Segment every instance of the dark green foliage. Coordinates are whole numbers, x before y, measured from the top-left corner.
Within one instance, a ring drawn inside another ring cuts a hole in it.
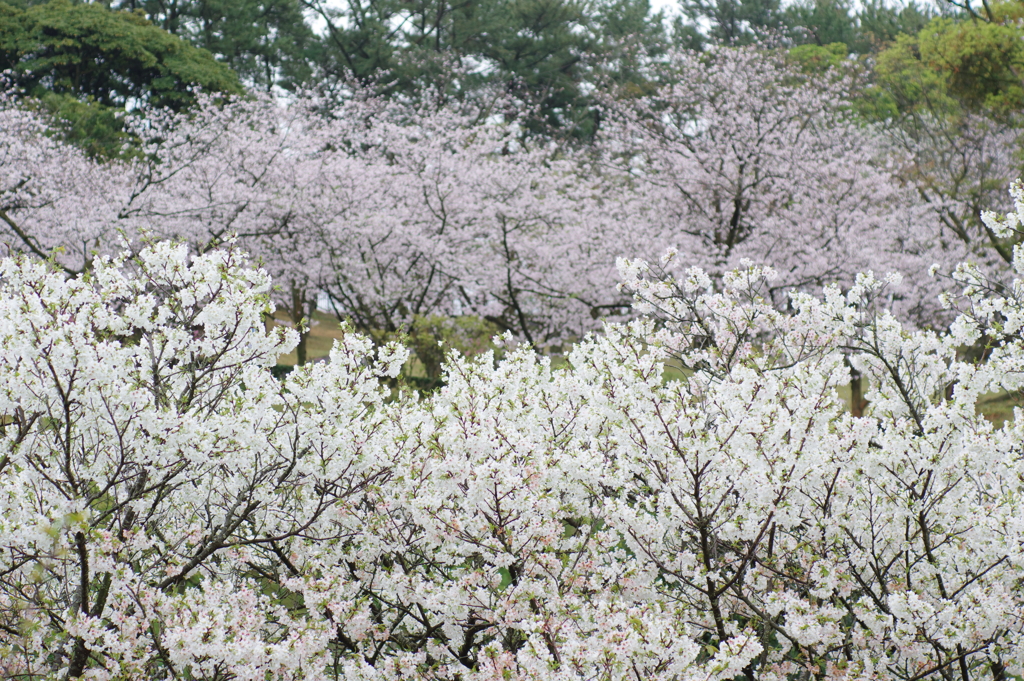
[[[790,36],[795,42],[823,46],[838,43],[845,44],[847,54],[868,54],[882,49],[902,34],[915,34],[930,20],[932,15],[927,8],[912,1],[904,5],[893,5],[881,0],[876,0],[855,4],[849,0],[802,0],[786,9],[786,22]]]
[[[260,89],[268,89],[276,85],[291,89],[310,82],[316,62],[321,58],[321,42],[307,23],[300,0],[119,0],[117,7],[124,9],[142,11],[150,20],[170,33],[187,39],[194,45],[210,52],[236,72],[243,82]]]
[[[927,7],[912,2],[899,6],[892,6],[881,0],[868,0],[861,3],[861,9],[857,16],[859,21],[860,39],[870,46],[871,51],[875,51],[894,41],[901,34],[914,35],[922,29],[934,15]]]
[[[852,12],[852,4],[846,0],[804,0],[794,4],[787,8],[785,17],[787,25],[791,27],[790,33],[800,42],[822,46],[844,44],[847,55],[859,40],[857,21]]]
[[[600,6],[593,19],[599,33],[601,58],[596,61],[604,81],[616,84],[618,92],[626,96],[652,94],[654,85],[649,79],[646,66],[646,57],[657,57],[665,52],[670,43],[663,12],[652,13],[650,0],[612,0]]]
[[[599,44],[583,3],[573,0],[387,0],[365,2],[350,0],[342,10],[319,0],[303,0],[327,25],[323,68],[330,81],[343,85],[352,80],[372,86],[384,93],[410,95],[427,90],[456,98],[484,83],[498,84],[537,109],[546,125],[556,128],[572,128],[585,123],[588,112],[579,85],[590,71]]]
[[[460,98],[477,93],[485,85],[513,95],[535,113],[533,129],[579,139],[590,139],[600,122],[592,92],[612,82],[625,94],[647,92],[646,56],[662,53],[669,43],[663,15],[652,13],[649,0],[291,0],[102,0],[93,4],[58,0],[34,5],[32,0],[9,0],[21,6],[4,5],[8,23],[3,44],[22,72],[21,85],[34,94],[41,88],[104,106],[122,106],[128,102],[180,107],[188,102],[187,83],[196,83],[208,90],[237,91],[239,86],[227,70],[230,66],[246,86],[260,89],[314,87],[345,98],[356,83],[386,96]]]
[[[662,52],[668,43],[662,15],[652,13],[648,0],[602,0],[591,3],[574,0],[349,0],[344,6],[320,0],[302,0],[327,26],[321,67],[326,78],[321,84],[344,91],[352,80],[390,96],[415,97],[424,92],[456,99],[477,91],[481,85],[497,86],[537,112],[536,128],[586,140],[595,131],[598,121],[590,92],[608,80],[643,87],[642,55]]]
[[[704,35],[713,42],[731,45],[743,45],[750,44],[773,32],[780,32],[785,26],[784,15],[779,0],[681,0],[681,9],[693,25],[703,21],[710,25]]]
[[[66,93],[57,93],[43,91],[39,97],[27,100],[25,105],[34,106],[47,113],[54,122],[54,133],[83,150],[91,157],[99,159],[125,158],[139,152],[134,146],[136,139],[124,130],[124,113],[116,107],[104,106],[92,100],[82,101]]]
[[[0,70],[12,70],[17,85],[30,95],[39,96],[49,92],[108,107],[124,107],[127,103],[180,108],[193,102],[192,87],[198,86],[208,91],[236,93],[241,90],[236,77],[226,66],[215,61],[210,54],[156,27],[139,14],[110,10],[100,5],[72,3],[68,0],[52,0],[46,3],[21,9],[0,1]]]
[[[934,14],[917,0],[909,0],[904,4],[893,4],[884,0],[869,0],[859,3],[848,0],[797,0],[784,6],[777,0],[682,0],[687,21],[677,21],[675,36],[678,45],[699,49],[705,41],[723,44],[748,44],[759,41],[817,45],[822,47],[839,43],[844,44],[846,54],[866,54],[880,50],[902,33],[917,33]]]
[[[587,120],[587,111],[578,87],[585,67],[586,54],[593,53],[596,46],[585,32],[586,21],[583,3],[563,0],[514,0],[499,4],[501,10],[491,31],[477,36],[479,54],[496,67],[507,88],[538,107],[546,123],[553,129],[569,126],[584,126],[583,135],[590,135],[592,123]]]
[[[338,9],[316,0],[302,0],[303,4],[325,24],[326,30],[320,68],[335,81],[351,79],[363,84],[380,81],[394,81],[403,79],[403,74],[395,68],[399,61],[393,41],[400,33],[389,25],[396,16],[399,5],[389,0],[365,3],[355,0],[349,0],[345,9]]]
[[[876,72],[879,83],[890,93],[901,112],[928,111],[931,116],[960,116],[962,111],[991,115],[1001,118],[1012,117],[1024,107],[1024,89],[1021,78],[1024,67],[1024,31],[1015,23],[1000,24],[972,21],[956,22],[949,18],[941,17],[933,20],[914,36],[902,35],[887,49],[878,56]]]

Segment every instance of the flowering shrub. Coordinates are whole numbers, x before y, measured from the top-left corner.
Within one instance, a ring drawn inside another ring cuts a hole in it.
[[[88,274],[71,279],[38,261],[19,256],[0,263],[0,669],[8,677],[123,679],[561,679],[1006,678],[1023,673],[1024,475],[1021,417],[997,427],[975,413],[979,396],[1024,383],[1024,284],[995,295],[969,266],[959,269],[961,315],[949,335],[907,330],[878,304],[895,279],[862,275],[849,290],[827,289],[823,299],[794,293],[789,314],[762,298],[773,272],[750,266],[726,276],[720,293],[697,268],[667,280],[643,262],[620,262],[625,290],[663,322],[643,318],[583,340],[560,368],[524,347],[508,349],[505,359],[449,357],[446,386],[425,397],[388,390],[380,379],[396,375],[407,354],[350,332],[334,347],[330,362],[300,367],[280,383],[270,373],[276,357],[296,341],[294,332],[263,325],[272,281],[231,246],[190,258],[185,246],[157,243],[128,258],[98,259]],[[863,419],[848,414],[836,390],[849,380],[848,361],[868,378],[871,409]],[[983,365],[960,360],[957,349],[984,336],[992,349]],[[686,378],[666,380],[667,360],[686,366]],[[1014,228],[1024,213],[1003,222],[989,218],[994,230]]]

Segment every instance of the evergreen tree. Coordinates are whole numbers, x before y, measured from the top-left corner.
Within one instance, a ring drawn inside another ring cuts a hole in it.
[[[31,94],[58,93],[112,107],[143,103],[178,108],[193,102],[192,86],[198,86],[208,91],[240,92],[236,74],[205,51],[160,29],[138,13],[111,10],[96,4],[73,4],[68,0],[52,0],[46,3],[20,9],[0,1],[0,71],[11,71],[16,85]]]
[[[852,3],[847,0],[804,0],[788,7],[785,12],[786,23],[793,28],[789,31],[797,41],[824,46],[841,42],[851,48],[857,43],[858,33],[857,21],[852,12]]]
[[[299,0],[121,0],[117,4],[119,8],[142,11],[152,21],[168,32],[187,39],[194,45],[207,50],[233,69],[244,82],[259,89],[268,89],[276,85],[291,89],[309,82],[315,66],[320,57],[320,41],[304,17],[304,8]]]
[[[729,45],[748,45],[770,32],[783,30],[785,15],[778,0],[681,0],[681,8],[691,25],[707,24],[708,28],[702,33],[713,42]]]
[[[860,3],[860,10],[857,15],[861,39],[871,46],[872,51],[876,51],[895,40],[900,34],[915,35],[926,25],[933,15],[931,8],[912,1],[900,6],[889,5],[883,0],[867,0]]]
[[[44,111],[55,122],[51,131],[85,150],[92,157],[107,158],[131,154],[132,137],[124,132],[124,108],[165,107],[178,110],[194,102],[193,86],[212,92],[240,93],[242,89],[235,74],[225,65],[216,61],[211,54],[153,25],[141,13],[112,10],[98,4],[73,4],[68,0],[53,0],[43,3],[0,4],[0,71],[7,72],[8,84],[23,93],[26,106]]]
[[[598,125],[589,93],[597,77],[636,79],[639,66],[637,56],[644,51],[656,51],[665,41],[662,16],[651,12],[648,0],[611,0],[591,5],[575,0],[417,0],[411,3],[399,0],[349,1],[342,8],[322,0],[302,0],[326,25],[325,52],[320,65],[331,84],[344,90],[352,79],[386,94],[409,96],[426,89],[444,96],[461,97],[485,83],[496,84],[538,112],[539,126],[586,139]]]

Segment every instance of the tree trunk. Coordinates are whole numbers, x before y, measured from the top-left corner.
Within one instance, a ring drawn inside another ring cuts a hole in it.
[[[292,288],[292,305],[289,314],[294,325],[299,334],[299,341],[296,347],[296,366],[304,365],[307,361],[307,343],[310,327],[310,321],[305,318],[305,292],[293,283]]]
[[[863,396],[863,378],[859,371],[851,367],[851,375],[850,390],[851,394],[850,401],[850,408],[851,412],[854,417],[863,417],[868,403]]]

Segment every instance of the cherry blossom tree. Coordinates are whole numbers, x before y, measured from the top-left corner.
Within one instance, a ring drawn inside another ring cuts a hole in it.
[[[472,314],[539,346],[558,345],[628,314],[628,301],[615,291],[614,256],[626,253],[651,259],[671,244],[685,255],[676,261],[702,265],[717,279],[745,258],[774,265],[781,274],[771,294],[783,306],[789,288],[816,290],[832,281],[850,286],[858,269],[897,269],[908,273],[907,285],[890,290],[898,314],[925,325],[950,321],[934,303],[942,282],[919,275],[937,261],[947,272],[970,251],[962,239],[946,239],[931,205],[899,178],[902,161],[874,130],[858,126],[849,115],[839,80],[809,80],[771,53],[721,48],[703,57],[679,52],[668,60],[674,83],[649,97],[615,106],[596,150],[572,150],[524,133],[524,116],[500,95],[457,104],[383,102],[358,93],[340,105],[300,96],[286,105],[264,95],[224,102],[200,95],[198,108],[187,112],[152,112],[133,125],[144,152],[137,160],[100,165],[43,134],[44,124],[7,102],[3,152],[10,161],[3,190],[8,245],[44,257],[60,247],[60,262],[72,272],[84,270],[95,255],[114,252],[122,234],[184,239],[200,253],[233,234],[279,283],[274,301],[297,323],[312,316],[320,292],[328,293],[337,313],[371,336],[390,337],[422,317]],[[300,340],[299,363],[308,354]]]
[[[399,110],[374,125],[375,142],[388,163],[378,180],[391,210],[346,219],[334,241],[336,284],[328,288],[345,309],[362,309],[368,304],[364,292],[388,290],[384,272],[415,288],[384,307],[389,315],[377,328],[397,328],[403,316],[432,313],[474,313],[527,340],[541,344],[576,336],[596,326],[599,315],[625,307],[614,287],[614,257],[623,215],[599,201],[600,188],[581,171],[580,160],[567,150],[524,136],[518,118],[494,115],[495,103],[486,108]],[[353,225],[363,225],[372,219],[372,233],[352,238]],[[374,283],[359,285],[353,276],[364,271]],[[366,212],[358,202],[345,202],[354,211]],[[399,243],[388,254],[385,238]],[[352,243],[367,244],[365,248],[351,248]],[[385,267],[396,262],[394,273]]]
[[[100,163],[90,159],[82,152],[47,135],[47,125],[37,114],[17,106],[17,102],[8,94],[0,94],[0,220],[3,231],[2,242],[10,249],[29,252],[44,259],[56,253],[56,261],[69,272],[79,272],[85,269],[96,251],[108,248],[116,241],[115,225],[122,205],[129,194],[133,170],[130,164],[120,162]]]
[[[924,272],[936,259],[949,269],[965,256],[965,249],[954,243],[941,253],[934,219],[915,192],[899,180],[900,158],[893,155],[879,132],[864,126],[852,116],[842,77],[809,77],[787,63],[783,54],[751,48],[717,48],[705,54],[677,52],[667,60],[668,83],[652,95],[615,104],[603,141],[606,171],[631,189],[638,240],[655,234],[679,248],[681,263],[700,266],[717,278],[746,259],[773,266],[778,273],[773,294],[779,303],[791,287],[810,289],[830,283],[851,284],[855,273],[868,269],[900,269],[914,280],[901,290],[904,312],[924,321],[935,313],[935,282],[913,273]]]
[[[282,289],[277,298],[297,323],[307,313],[318,282],[317,255],[320,251],[302,227],[303,189],[316,181],[321,164],[315,156],[324,140],[313,133],[317,121],[305,106],[284,107],[267,96],[221,103],[211,96],[199,96],[199,106],[187,112],[152,111],[129,122],[141,146],[140,153],[128,161],[98,163],[48,135],[46,123],[35,114],[20,108],[8,97],[0,111],[5,120],[0,148],[5,158],[2,193],[7,247],[45,258],[53,253],[69,273],[85,271],[95,256],[114,253],[125,238],[141,235],[185,240],[199,251],[214,247],[233,234],[271,270]]]
[[[182,208],[154,208],[154,201],[136,200],[140,214],[155,217],[178,215],[204,235],[231,221],[250,226],[238,235],[260,255],[279,279],[297,282],[291,290],[304,292],[307,306],[318,288],[329,293],[339,314],[367,333],[399,331],[418,315],[474,313],[523,338],[541,343],[566,338],[596,327],[599,311],[624,302],[615,290],[611,222],[590,195],[572,159],[558,157],[565,152],[526,140],[516,118],[489,114],[498,106],[439,107],[425,104],[415,107],[356,98],[322,118],[316,100],[301,100],[289,106],[287,124],[273,118],[273,102],[213,111],[208,134],[193,117],[177,119],[162,127],[170,132],[153,136],[160,164],[151,183],[168,182],[155,191],[155,201],[170,199]],[[177,153],[168,138],[187,140],[181,147],[189,156],[166,161]],[[215,150],[195,144],[207,133]],[[205,196],[212,210],[196,204],[196,195]],[[266,136],[279,141],[261,153]],[[240,188],[220,188],[220,182]]]
[[[142,140],[146,161],[135,174],[132,193],[121,212],[145,227],[147,233],[166,238],[184,239],[200,252],[230,237],[239,239],[249,253],[260,260],[279,285],[274,300],[296,325],[312,315],[324,264],[321,244],[309,228],[309,196],[320,184],[324,168],[323,149],[329,142],[321,133],[320,120],[303,100],[288,106],[268,96],[255,96],[223,103],[210,96],[202,96],[198,107],[185,113],[157,112],[137,122],[136,134]],[[299,354],[300,363],[305,360],[305,333],[301,335]]]
[[[1009,209],[1008,188],[1019,169],[1017,156],[1019,127],[977,114],[963,114],[957,117],[917,113],[898,123],[886,126],[885,137],[902,152],[903,166],[900,173],[918,192],[938,218],[938,242],[948,244],[963,244],[954,250],[966,250],[993,275],[1001,271],[1005,273],[1013,257],[1011,244],[1003,241],[987,228],[981,216],[985,211]]]
[[[844,296],[838,288],[827,288],[824,301],[802,295],[794,297],[795,315],[784,316],[764,301],[775,273],[754,268],[725,277],[725,296],[710,295],[712,279],[694,267],[680,280],[649,279],[645,263],[626,263],[626,283],[647,310],[657,306],[675,320],[655,335],[667,352],[696,370],[680,397],[695,400],[692,415],[680,404],[646,432],[639,420],[630,441],[644,444],[626,470],[644,504],[624,504],[620,524],[639,560],[664,579],[665,595],[696,604],[702,627],[721,636],[741,622],[762,643],[758,663],[743,672],[776,678],[795,673],[810,661],[828,677],[924,678],[942,673],[965,679],[991,674],[1002,679],[1020,657],[1021,605],[1015,583],[1020,570],[1019,529],[1006,491],[1021,465],[1013,443],[1018,422],[997,429],[975,412],[980,394],[1017,387],[1003,363],[1013,349],[982,365],[957,360],[957,348],[990,331],[1007,347],[1017,345],[1015,323],[994,330],[992,312],[1019,308],[1017,298],[985,298],[984,279],[976,269],[961,267],[957,275],[973,310],[957,320],[950,335],[908,331],[888,312],[871,308],[899,278],[862,275]],[[839,351],[854,350],[854,365],[870,377],[872,410],[864,420],[843,414],[829,381],[847,381]],[[816,422],[828,413],[829,426]]]
[[[45,258],[54,248],[75,246],[79,272],[95,253],[109,253],[119,242],[117,232],[184,239],[200,252],[233,235],[268,268],[281,288],[276,300],[297,321],[312,314],[318,290],[330,293],[339,314],[367,333],[392,333],[407,327],[416,316],[474,313],[525,339],[543,344],[579,335],[598,326],[602,314],[628,309],[614,287],[614,244],[625,216],[600,198],[600,189],[584,178],[576,159],[568,151],[526,138],[518,117],[500,99],[458,109],[425,104],[416,107],[356,97],[324,114],[324,102],[303,97],[285,106],[266,96],[223,103],[201,96],[199,108],[183,113],[155,112],[136,122],[133,132],[143,143],[141,160],[99,167],[68,147],[40,136],[45,127],[36,119],[25,133],[7,143],[9,157],[20,156],[11,178],[11,238],[12,245]],[[75,186],[50,175],[27,150],[43,146],[65,173],[79,167]],[[73,241],[81,230],[61,228],[54,196],[71,216],[96,223],[85,246]],[[20,180],[27,176],[50,178],[49,195]],[[8,106],[5,116],[29,118],[27,113]],[[20,198],[30,192],[38,198],[34,203]]]

